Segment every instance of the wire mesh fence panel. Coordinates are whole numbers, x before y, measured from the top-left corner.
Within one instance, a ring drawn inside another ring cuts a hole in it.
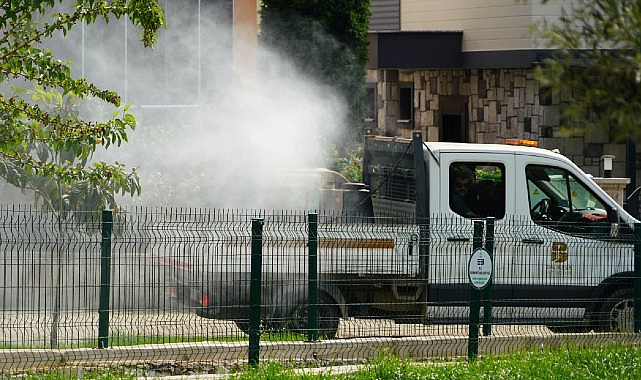
[[[86,317],[88,312],[96,307],[97,292],[96,292],[98,260],[100,256],[100,238],[86,231],[91,229],[51,212],[39,212],[28,207],[14,207],[0,209],[0,217],[2,228],[0,236],[2,253],[0,260],[3,276],[0,297],[3,306],[1,335],[3,347],[21,347],[44,348],[77,347],[85,344],[88,330],[94,328],[91,319]]]
[[[171,342],[194,341],[240,337],[242,334],[234,324],[226,321],[223,315],[219,316],[221,299],[232,296],[230,290],[243,288],[246,280],[238,269],[246,263],[243,247],[248,247],[249,215],[228,211],[174,208],[170,209],[136,209],[122,214],[114,239],[114,250],[119,258],[114,261],[115,272],[111,278],[114,285],[112,305],[115,315],[121,315],[123,324],[113,325],[111,329],[122,342]],[[142,317],[139,322],[130,320],[127,315],[138,315]],[[237,304],[231,306],[244,306],[241,299]]]
[[[600,344],[614,341],[638,343],[634,328],[634,240],[631,228],[612,231],[610,225],[588,230],[580,225],[547,225],[517,218],[493,219],[492,270],[491,284],[480,292],[479,325],[470,327],[471,308],[470,259],[475,242],[473,220],[437,214],[418,226],[413,215],[402,218],[388,216],[360,217],[338,213],[319,213],[315,239],[310,240],[310,214],[298,211],[224,210],[177,208],[135,208],[116,212],[113,216],[108,284],[100,283],[105,263],[101,248],[100,221],[89,218],[91,226],[60,218],[57,214],[25,207],[0,207],[0,249],[2,318],[0,322],[0,368],[47,365],[56,362],[141,362],[171,360],[221,362],[246,361],[250,324],[252,220],[262,219],[260,305],[261,357],[282,360],[350,361],[371,359],[387,348],[412,357],[448,357],[465,355],[471,328],[480,331],[479,347],[480,353],[499,353],[531,347],[553,347],[565,344]],[[108,350],[96,350],[101,317],[99,300],[106,285],[109,291],[108,318]],[[305,345],[314,330],[321,341]],[[310,258],[312,240],[317,254]],[[310,276],[313,262],[317,277]],[[487,243],[487,234],[477,238]]]

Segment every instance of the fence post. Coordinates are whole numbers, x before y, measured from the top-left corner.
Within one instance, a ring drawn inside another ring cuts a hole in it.
[[[641,332],[641,223],[634,223],[634,230],[635,240],[634,249],[634,332]]]
[[[308,297],[309,301],[308,308],[308,341],[314,341],[318,340],[318,284],[317,261],[317,245],[318,239],[317,234],[318,214],[310,213],[308,216],[308,225],[309,229],[308,234],[308,270],[309,274],[308,285]]]
[[[263,219],[252,219],[252,233],[251,256],[250,295],[249,335],[249,342],[248,361],[250,366],[257,366],[259,362],[259,349],[260,331],[261,309],[261,283],[262,261],[262,241]]]
[[[484,300],[483,334],[485,336],[491,336],[492,326],[493,288],[493,278],[490,278],[487,287],[483,292]],[[489,216],[486,220],[486,229],[485,236],[486,234],[485,247],[491,259],[493,260],[494,238],[494,218]]]
[[[471,286],[470,287],[470,304],[469,327],[468,350],[468,358],[470,361],[475,359],[478,355],[479,313],[480,315],[480,291]],[[473,244],[473,252],[482,247],[483,221],[474,221]]]
[[[99,306],[98,337],[98,348],[108,348],[109,324],[110,294],[111,260],[111,237],[113,225],[113,212],[110,210],[103,210],[102,215],[102,228],[101,251],[100,283]]]

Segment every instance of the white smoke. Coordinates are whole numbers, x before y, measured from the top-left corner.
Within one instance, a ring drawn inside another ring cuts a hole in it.
[[[291,208],[296,202],[283,196],[283,188],[292,185],[278,183],[282,170],[322,167],[327,165],[326,151],[345,127],[346,113],[345,102],[334,90],[300,74],[283,55],[259,46],[257,51],[239,52],[240,44],[233,46],[235,56],[256,57],[242,62],[230,58],[231,47],[230,27],[216,11],[197,13],[201,26],[195,25],[197,7],[167,8],[168,28],[161,32],[154,51],[145,50],[137,40],[139,33],[123,21],[104,25],[90,25],[76,31],[74,36],[65,38],[55,50],[64,60],[67,53],[82,60],[74,63],[74,71],[83,73],[100,87],[118,91],[131,106],[139,123],[135,132],[129,133],[130,142],[122,147],[97,154],[95,158],[109,162],[117,161],[136,168],[141,178],[143,193],[140,197],[119,199],[120,203],[127,204],[232,208]],[[302,180],[286,176],[290,182]],[[83,42],[79,55],[78,40]],[[123,43],[123,29],[128,43]]]

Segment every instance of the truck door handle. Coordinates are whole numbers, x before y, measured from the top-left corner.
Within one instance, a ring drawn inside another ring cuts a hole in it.
[[[528,244],[543,244],[544,242],[542,239],[526,238],[521,240],[523,241],[521,242]]]
[[[462,237],[452,236],[453,237],[448,237],[447,240],[449,242],[468,242],[469,240],[470,239],[466,237]]]

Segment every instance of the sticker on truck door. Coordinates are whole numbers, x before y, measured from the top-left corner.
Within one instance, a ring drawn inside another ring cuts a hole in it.
[[[572,275],[572,265],[568,265],[568,245],[564,242],[553,242],[551,248],[551,264],[547,264],[546,270],[548,275],[554,277],[568,277]]]
[[[566,243],[562,242],[553,242],[552,245],[552,256],[551,258],[552,262],[557,263],[561,263],[566,262],[568,258],[567,245]]]

